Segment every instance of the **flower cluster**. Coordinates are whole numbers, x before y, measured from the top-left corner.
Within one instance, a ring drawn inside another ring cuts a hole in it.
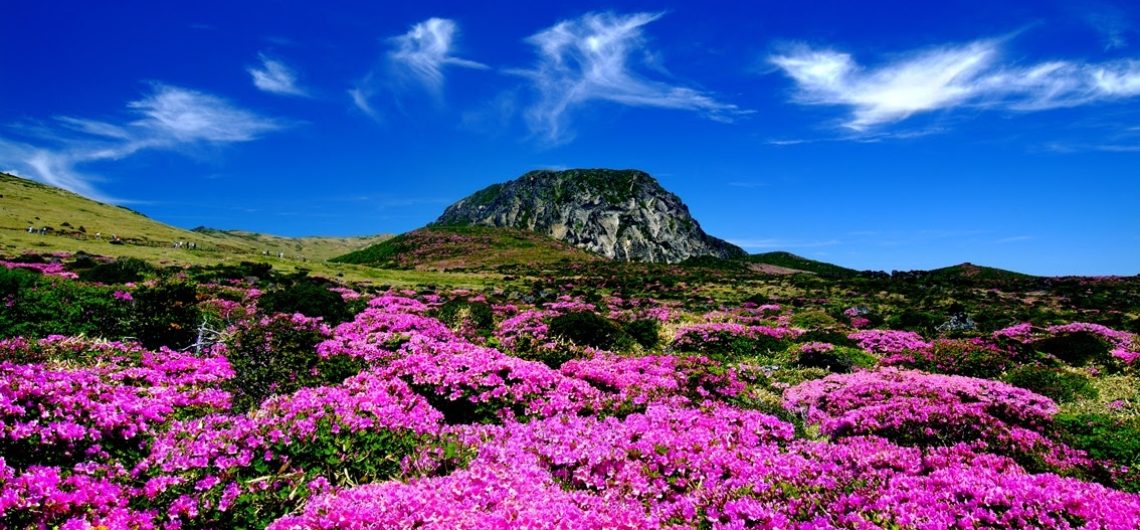
[[[1087,466],[1091,463],[1079,453],[1049,439],[1045,433],[1058,409],[1051,399],[993,380],[931,374],[915,371],[885,368],[849,374],[836,374],[789,389],[785,394],[785,407],[801,414],[808,421],[819,425],[821,432],[834,438],[871,435],[885,437],[899,444],[921,446],[943,446],[961,443],[974,444],[981,450],[1007,455],[1023,460],[1040,459],[1049,466],[1065,469]]]
[[[883,355],[899,354],[908,351],[919,351],[929,349],[931,344],[923,340],[921,336],[914,332],[891,330],[870,329],[858,331],[849,335],[849,339],[856,341],[861,348],[871,353]]]

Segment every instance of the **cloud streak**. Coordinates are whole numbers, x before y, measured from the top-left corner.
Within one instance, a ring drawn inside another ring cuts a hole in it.
[[[526,118],[533,132],[544,134],[549,141],[558,142],[566,140],[571,136],[567,123],[571,112],[592,102],[605,101],[627,106],[673,109],[696,112],[710,118],[728,121],[744,112],[735,105],[722,102],[705,92],[652,79],[636,72],[636,58],[656,56],[645,41],[642,28],[661,17],[662,13],[639,13],[624,15],[609,13],[589,13],[579,18],[563,21],[528,38],[527,42],[535,48],[538,57],[533,69],[511,71],[530,79],[538,96],[536,103],[528,109]]]
[[[377,119],[381,116],[373,103],[374,97],[383,92],[401,93],[416,88],[439,98],[446,81],[446,68],[453,67],[482,70],[489,68],[486,64],[455,56],[455,40],[459,33],[457,24],[452,20],[440,18],[431,18],[414,25],[404,34],[388,39],[391,47],[386,54],[380,68],[369,72],[364,78],[348,91],[354,105],[366,114]]]
[[[1140,96],[1140,60],[1119,60],[1097,63],[1058,61],[1042,62],[1026,66],[1002,63],[1001,40],[990,39],[911,52],[875,66],[862,66],[848,53],[797,45],[769,57],[769,61],[796,83],[792,101],[800,104],[847,107],[851,115],[841,123],[843,127],[859,132],[902,121],[914,115],[963,107],[992,108],[1026,112],[1076,106]]]
[[[259,54],[260,66],[247,68],[247,72],[251,75],[252,82],[260,90],[278,95],[303,97],[308,95],[307,91],[299,87],[296,71],[281,61],[269,57],[264,54]]]
[[[122,159],[145,149],[172,150],[204,144],[223,144],[252,141],[267,133],[284,127],[281,123],[236,106],[220,97],[184,88],[154,83],[149,94],[126,105],[131,117],[119,124],[73,117],[56,117],[59,126],[52,146],[36,145],[0,137],[0,163],[12,166],[35,179],[97,199],[111,201],[116,200],[101,193],[93,184],[101,178],[83,172],[78,168],[86,163]]]

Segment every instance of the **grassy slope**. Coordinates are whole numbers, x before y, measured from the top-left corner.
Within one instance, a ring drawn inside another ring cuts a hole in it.
[[[980,266],[969,263],[961,264],[929,271],[930,275],[940,280],[967,279],[986,281],[993,280],[1026,279],[1034,277],[1026,274],[990,267]]]
[[[318,275],[337,276],[350,280],[396,285],[432,283],[443,285],[483,286],[490,277],[484,275],[442,274],[425,272],[387,271],[347,264],[331,264],[324,260],[382,241],[391,236],[289,238],[244,232],[212,230],[190,231],[163,224],[126,208],[100,203],[64,190],[0,172],[0,256],[18,255],[27,252],[86,252],[99,255],[133,257],[164,265],[206,265],[244,261],[267,262],[282,270],[309,269]],[[198,250],[172,249],[172,241],[195,241]],[[28,226],[53,228],[49,235],[27,234]],[[112,233],[121,238],[125,244],[113,245],[108,241]],[[285,252],[285,259],[276,258],[278,252]],[[94,238],[97,232],[102,232],[102,239]]]
[[[505,265],[518,264],[540,265],[556,263],[565,260],[580,262],[601,259],[596,256],[567,244],[535,233],[514,229],[477,226],[448,226],[434,225],[410,232],[358,251],[334,258],[334,262],[362,264],[385,268],[427,270],[490,269]]]
[[[746,258],[748,262],[755,264],[762,264],[805,272],[809,272],[821,275],[835,277],[850,277],[856,275],[858,271],[832,264],[804,258],[787,252],[778,251],[751,255]]]

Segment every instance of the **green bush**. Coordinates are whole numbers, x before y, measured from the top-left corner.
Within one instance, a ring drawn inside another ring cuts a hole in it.
[[[335,324],[351,320],[353,316],[348,303],[344,301],[341,295],[329,289],[330,284],[321,280],[303,277],[293,277],[290,284],[264,293],[258,300],[258,308],[267,313],[300,313],[309,317],[321,317],[326,323]]]
[[[571,312],[552,318],[549,327],[549,336],[567,340],[581,347],[589,347],[613,351],[627,351],[633,346],[634,342],[633,338],[614,322],[595,313],[589,312]]]
[[[858,343],[854,340],[848,338],[847,334],[837,330],[823,329],[809,329],[795,339],[799,343],[816,342],[820,342],[832,344],[836,346],[853,347],[857,347]]]
[[[1061,369],[1036,365],[1025,365],[1012,369],[1003,379],[1008,383],[1048,397],[1059,403],[1070,402],[1080,397],[1096,398],[1097,390],[1092,385],[1088,377]]]
[[[631,321],[623,325],[623,330],[636,342],[646,349],[652,349],[657,347],[661,341],[660,333],[661,327],[660,321],[653,319],[643,319]]]
[[[339,383],[345,379],[360,372],[364,367],[364,362],[358,358],[340,355],[322,359],[316,354],[316,345],[327,337],[318,324],[312,321],[295,321],[290,316],[279,314],[259,322],[247,323],[238,328],[226,341],[226,355],[236,375],[226,383],[232,393],[235,411],[250,410],[272,395],[294,392],[300,388]]]
[[[795,358],[795,364],[799,367],[824,369],[837,373],[850,373],[855,367],[869,368],[874,366],[879,361],[876,357],[858,348],[846,347],[836,347],[831,350],[824,351],[820,350],[816,351],[800,352]]]
[[[1097,335],[1087,332],[1060,333],[1031,343],[1038,352],[1049,354],[1072,366],[1084,366],[1092,362],[1102,362],[1110,360],[1109,353],[1112,347]]]
[[[1053,419],[1058,438],[1071,447],[1086,451],[1090,457],[1100,462],[1103,472],[1100,481],[1127,492],[1140,492],[1140,420],[1134,418],[1126,420],[1114,418],[1105,414],[1060,414]],[[1127,471],[1121,471],[1120,466],[1127,467]]]
[[[109,284],[120,284],[141,281],[145,276],[154,272],[155,268],[147,262],[136,258],[122,257],[107,263],[99,263],[78,273],[79,280]]]
[[[821,310],[808,310],[798,312],[793,315],[790,320],[791,325],[797,328],[813,330],[816,329],[836,326],[840,323],[825,311]]]
[[[132,313],[132,303],[113,298],[114,288],[90,285],[59,278],[47,277],[33,270],[0,268],[0,337],[22,336],[31,339],[54,334],[65,335],[82,335],[112,339],[122,338],[126,331],[126,325]]]
[[[200,316],[197,304],[197,289],[194,284],[183,282],[162,282],[153,286],[139,288],[132,293],[133,303],[127,331],[148,349],[157,349],[162,346],[178,349],[192,345],[196,339]]]
[[[470,330],[481,336],[489,336],[494,328],[493,311],[490,305],[485,302],[472,302],[460,299],[453,299],[442,305],[437,311],[437,318],[454,331]]]

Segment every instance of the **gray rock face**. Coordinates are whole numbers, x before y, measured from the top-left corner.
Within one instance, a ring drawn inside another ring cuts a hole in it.
[[[469,224],[518,228],[544,234],[612,259],[630,261],[676,263],[695,256],[739,257],[746,254],[740,248],[705,233],[679,198],[666,190],[649,174],[635,170],[576,169],[563,171],[531,171],[514,180],[485,188],[449,206],[437,220],[437,224]]]

